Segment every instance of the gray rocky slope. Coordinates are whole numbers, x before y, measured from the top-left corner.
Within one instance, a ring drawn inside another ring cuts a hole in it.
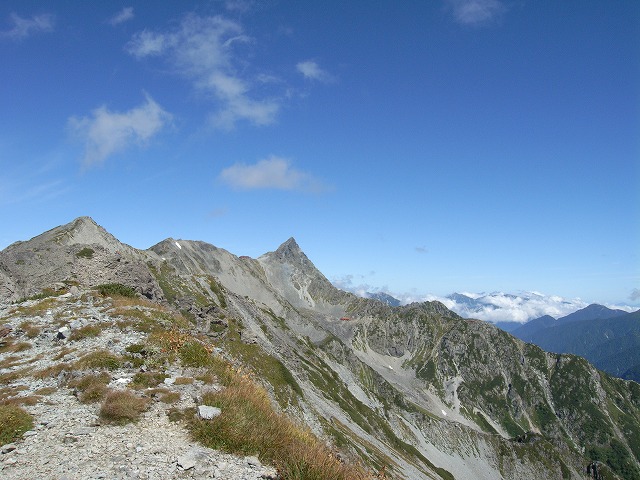
[[[151,301],[182,312],[191,322],[191,328],[212,337],[222,351],[253,369],[262,379],[280,408],[308,425],[337,446],[377,470],[384,469],[389,477],[410,479],[451,478],[467,479],[588,478],[595,464],[602,478],[640,478],[640,386],[599,372],[578,356],[549,354],[484,322],[462,319],[436,301],[394,308],[372,299],[362,299],[335,288],[314,266],[293,239],[257,259],[237,256],[203,242],[167,239],[143,252],[122,244],[86,216],[27,241],[15,243],[0,253],[0,300],[6,304],[48,289],[84,289],[111,282],[126,284]]]

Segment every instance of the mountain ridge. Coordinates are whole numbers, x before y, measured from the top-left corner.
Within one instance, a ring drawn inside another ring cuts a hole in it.
[[[379,471],[383,466],[391,478],[420,479],[455,478],[502,479],[537,478],[583,478],[590,462],[599,462],[598,470],[608,478],[640,478],[640,420],[640,388],[636,383],[610,378],[579,357],[547,353],[481,321],[464,319],[438,302],[421,302],[395,308],[375,299],[361,298],[335,288],[306,256],[293,237],[256,259],[240,257],[202,241],[166,239],[144,251],[99,242],[111,242],[85,218],[77,224],[80,234],[57,244],[55,234],[0,251],[1,282],[19,284],[21,293],[35,293],[59,282],[65,290],[74,288],[86,296],[104,280],[122,283],[153,302],[183,314],[190,323],[184,334],[191,332],[245,368],[250,368],[269,390],[276,405],[303,420],[319,434],[334,441]],[[39,262],[52,267],[46,277],[26,285],[26,273],[36,270]],[[30,261],[15,263],[20,254]],[[51,256],[37,255],[42,248]],[[147,289],[150,279],[155,290]],[[6,294],[0,301],[11,301]]]

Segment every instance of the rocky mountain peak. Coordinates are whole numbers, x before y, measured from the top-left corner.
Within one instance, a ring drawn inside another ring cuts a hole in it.
[[[304,259],[308,261],[308,259],[294,238],[295,237],[291,237],[277,248],[274,254],[278,259],[283,260],[293,261],[297,263]]]
[[[121,251],[121,252],[130,250],[130,247],[126,246],[94,221],[90,216],[81,216],[69,223],[50,230],[31,240],[43,244],[52,242],[58,245],[65,245],[65,246],[77,244],[86,245],[99,245],[111,252]]]

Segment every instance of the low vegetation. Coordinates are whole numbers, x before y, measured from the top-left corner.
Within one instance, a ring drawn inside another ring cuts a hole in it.
[[[19,406],[11,404],[0,405],[0,445],[4,445],[13,441],[33,427],[33,421],[31,415]]]
[[[134,298],[138,296],[136,292],[133,288],[122,284],[116,283],[110,283],[108,284],[103,284],[96,287],[97,291],[103,296],[118,296]]]
[[[188,425],[194,437],[206,446],[241,455],[258,455],[262,461],[274,464],[278,469],[283,479],[318,480],[322,479],[335,480],[357,480],[370,478],[362,467],[342,463],[331,450],[313,435],[308,429],[297,424],[274,410],[266,390],[258,385],[247,375],[236,373],[228,386],[221,391],[206,393],[203,398],[205,404],[221,408],[222,414],[212,420],[192,420]]]
[[[109,423],[124,424],[138,420],[142,414],[149,407],[149,400],[139,396],[129,390],[116,390],[108,392],[101,406],[99,414],[102,420]]]
[[[92,403],[100,401],[104,398],[108,390],[107,386],[111,378],[109,374],[105,372],[100,372],[102,373],[90,374],[75,378],[69,381],[68,386],[73,389],[79,400],[83,403]]]
[[[96,252],[91,248],[87,247],[85,247],[76,253],[76,256],[80,258],[90,259],[94,256],[92,255]]]
[[[111,370],[115,370],[121,367],[122,363],[122,358],[106,350],[97,350],[87,354],[82,357],[74,364],[75,368],[82,370],[100,369]]]
[[[103,326],[94,324],[92,325],[86,325],[77,329],[73,330],[69,337],[69,341],[76,341],[88,338],[93,338],[99,336],[102,330]]]

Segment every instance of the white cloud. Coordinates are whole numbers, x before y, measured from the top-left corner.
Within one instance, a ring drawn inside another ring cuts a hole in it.
[[[324,190],[322,184],[310,175],[292,167],[289,160],[275,156],[271,156],[252,165],[236,164],[223,170],[218,179],[235,188],[246,190],[259,189],[295,190],[313,192]]]
[[[122,113],[109,111],[105,105],[94,110],[90,117],[77,118],[73,117],[69,119],[69,128],[85,143],[85,151],[82,162],[87,166],[102,163],[111,155],[124,150],[134,144],[145,143],[160,131],[171,119],[171,115],[162,109],[150,96],[146,95],[146,101],[142,105]]]
[[[55,21],[55,17],[51,14],[42,14],[34,16],[30,19],[21,17],[15,13],[10,13],[10,19],[13,26],[11,29],[0,32],[0,36],[9,38],[15,40],[21,40],[36,33],[45,32],[49,32],[53,30]]]
[[[121,24],[130,20],[134,18],[134,11],[133,7],[124,7],[122,10],[108,20],[108,23],[114,26]]]
[[[366,282],[366,279],[375,275],[375,272],[371,272],[367,275],[358,274],[358,275],[349,274],[334,278],[330,281],[335,287],[352,293],[360,297],[367,298],[369,293],[387,293],[389,289],[385,286],[381,287],[374,286]]]
[[[333,76],[324,70],[320,68],[316,61],[308,60],[306,61],[300,62],[296,65],[296,69],[307,79],[319,81],[327,83],[334,80]]]
[[[148,56],[160,55],[164,52],[166,47],[170,40],[170,38],[160,34],[156,34],[145,30],[136,34],[131,42],[127,46],[127,51],[132,55],[138,58],[142,58]]]
[[[446,0],[447,7],[452,11],[456,22],[465,25],[477,26],[484,25],[493,21],[499,17],[505,10],[503,3],[498,0]]]
[[[157,56],[165,58],[179,75],[183,75],[192,82],[193,86],[210,98],[215,99],[217,109],[211,114],[211,122],[217,128],[232,129],[238,121],[244,120],[256,125],[267,125],[274,122],[280,108],[280,99],[258,97],[253,88],[255,84],[265,85],[261,80],[264,76],[259,72],[254,76],[242,72],[251,71],[251,65],[247,61],[242,62],[237,50],[244,45],[252,44],[253,40],[244,33],[241,25],[222,16],[202,17],[188,14],[175,29],[164,33],[144,31],[137,33],[127,45],[127,51],[137,58]],[[242,68],[236,68],[236,64],[241,64]]]
[[[629,296],[629,299],[633,301],[639,300],[640,298],[640,289],[638,288],[634,288],[631,292]]]
[[[496,292],[489,294],[463,293],[476,301],[472,304],[460,302],[444,297],[430,295],[424,299],[440,301],[453,311],[466,318],[473,318],[493,322],[503,321],[523,323],[532,319],[547,315],[557,318],[567,315],[587,306],[587,303],[578,298],[572,299],[567,299],[557,296],[548,296],[535,292],[524,292],[517,294],[507,294],[500,292]]]

